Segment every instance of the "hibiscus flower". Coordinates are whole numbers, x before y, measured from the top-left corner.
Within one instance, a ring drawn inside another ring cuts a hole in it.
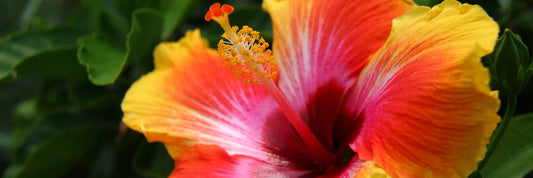
[[[477,162],[483,158],[491,134],[500,120],[496,112],[500,108],[496,91],[490,91],[488,70],[481,65],[480,58],[492,52],[500,28],[478,5],[462,4],[454,0],[447,0],[432,8],[417,6],[412,1],[400,0],[265,0],[262,7],[271,15],[274,35],[272,51],[268,49],[269,45],[247,26],[240,31],[229,26],[228,16],[233,10],[232,6],[214,4],[206,16],[207,20],[213,19],[219,22],[226,32],[218,51],[209,48],[206,41],[201,38],[199,30],[189,31],[179,42],[166,42],[157,46],[154,53],[155,70],[135,82],[127,92],[122,105],[125,125],[144,134],[149,142],[163,142],[175,162],[175,168],[170,177],[360,177],[376,175],[398,177],[467,177],[477,166]]]

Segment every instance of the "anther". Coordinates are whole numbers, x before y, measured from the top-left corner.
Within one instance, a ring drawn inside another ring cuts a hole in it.
[[[218,50],[221,57],[226,63],[225,65],[231,68],[235,72],[237,77],[244,76],[247,83],[254,83],[259,84],[257,77],[259,77],[271,80],[277,78],[276,63],[274,62],[271,50],[267,49],[269,45],[264,39],[260,37],[259,32],[255,31],[250,26],[244,26],[239,31],[239,27],[236,26],[230,27],[228,15],[235,9],[228,5],[220,5],[220,3],[216,3],[211,5],[209,10],[206,14],[206,20],[209,21],[212,19],[216,21],[225,31],[222,35],[223,40],[219,41],[218,46]]]

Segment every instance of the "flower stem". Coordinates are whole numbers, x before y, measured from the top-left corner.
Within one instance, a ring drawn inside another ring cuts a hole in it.
[[[511,119],[514,114],[516,107],[517,102],[517,98],[516,95],[512,95],[507,97],[507,105],[505,113],[499,126],[494,133],[493,137],[491,137],[491,145],[490,143],[486,154],[484,159],[479,163],[477,171],[478,170],[479,171],[485,166],[486,162],[493,154],[502,137],[505,132],[506,129],[509,124]]]

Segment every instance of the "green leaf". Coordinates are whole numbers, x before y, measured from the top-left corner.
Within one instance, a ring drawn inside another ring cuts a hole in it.
[[[27,134],[29,130],[35,131],[35,129],[32,129],[32,124],[34,125],[36,123],[42,126],[38,120],[40,112],[39,111],[38,104],[35,98],[31,98],[17,104],[16,108],[14,108],[13,113],[13,122],[14,122],[12,134],[11,133],[12,138],[18,142],[20,140],[24,140],[24,138]]]
[[[68,21],[67,25],[74,28],[87,30],[88,31],[94,31],[98,28],[99,24],[99,13],[95,11],[91,8],[86,6],[81,6],[81,7],[74,10],[73,11]]]
[[[125,63],[124,59],[125,51],[121,45],[109,40],[109,38],[103,35],[99,34],[94,34],[81,37],[78,42],[79,46],[78,51],[78,60],[81,64],[87,68],[87,72],[89,76],[91,82],[97,85],[104,85],[113,83],[116,79],[120,73]]]
[[[133,13],[132,22],[132,26],[127,39],[127,54],[126,60],[129,62],[137,60],[142,59],[150,58],[152,53],[155,46],[159,41],[162,29],[163,19],[161,15],[156,11],[149,9],[138,9]]]
[[[415,3],[422,6],[427,6],[431,7],[438,4],[442,2],[442,0],[414,0]]]
[[[510,178],[517,177],[522,177],[533,169],[533,113],[523,115],[512,118],[505,132],[502,137],[500,142],[496,147],[492,157],[486,160],[486,164],[481,171],[483,176],[483,177],[492,178],[506,177]]]
[[[30,57],[35,55],[45,50],[59,47],[59,48],[76,44],[76,39],[83,34],[82,32],[66,29],[52,29],[54,30],[25,32],[18,32],[7,37],[0,42],[0,80],[4,80],[7,78],[13,78],[16,72],[15,67]]]
[[[107,9],[104,0],[79,0],[80,3],[97,11],[100,13],[106,13]]]
[[[134,11],[141,8],[149,8],[156,9],[158,6],[163,0],[156,0],[158,1],[150,0],[109,0],[107,1],[112,1],[115,8],[114,8],[120,15],[126,19],[131,19],[132,16]]]
[[[165,0],[161,2],[160,7],[162,11],[164,18],[163,26],[163,30],[161,35],[161,39],[166,39],[171,35],[174,30],[185,18],[187,13],[191,8],[191,7],[195,1],[191,0],[182,0],[178,1],[174,0]]]
[[[89,173],[86,177],[91,178],[111,178],[113,173],[118,171],[120,171],[115,168],[115,164],[118,164],[116,163],[123,160],[118,159],[114,159],[117,158],[117,152],[115,147],[117,147],[119,143],[117,143],[116,139],[111,139],[107,138],[110,140],[105,140],[99,148],[99,152],[94,156],[94,160],[92,161]]]
[[[90,81],[97,85],[105,85],[113,83],[117,79],[127,62],[146,58],[150,57],[154,47],[159,41],[163,21],[161,16],[158,12],[148,9],[139,9],[134,12],[132,18],[132,26],[130,31],[127,36],[127,51],[124,50],[122,45],[118,44],[108,39],[109,37],[99,34],[81,37],[79,41],[80,46],[78,52],[78,59],[81,64],[87,67],[87,71]]]
[[[2,133],[0,133],[0,147],[7,148],[13,147],[14,143],[15,142],[11,139],[9,135]]]
[[[22,22],[21,26],[26,27],[29,22],[33,16],[35,16],[39,7],[42,2],[42,0],[31,0],[26,3],[23,13],[22,11]]]
[[[18,78],[22,78],[35,75],[42,76],[54,77],[70,79],[74,79],[81,78],[85,75],[83,67],[77,62],[76,57],[77,48],[76,44],[71,46],[67,46],[49,49],[38,53],[29,57],[23,59],[20,63],[15,66],[15,73],[14,77]]]
[[[0,155],[3,149],[10,150],[16,146],[15,137],[13,134],[15,129],[14,126],[14,122],[16,122],[14,118],[15,110],[19,108],[21,102],[26,100],[32,95],[34,95],[34,88],[36,84],[35,80],[21,80],[12,83],[6,84],[0,84],[0,101],[0,143]],[[22,114],[31,115],[33,110],[29,104],[26,108],[21,108],[20,111],[26,111]],[[11,131],[11,134],[6,134]]]
[[[21,13],[24,9],[27,3],[27,1],[0,1],[0,7],[4,7],[2,8],[2,13],[0,13],[0,36],[4,36],[9,32],[10,32],[14,31],[20,28],[21,18]],[[10,7],[8,8],[4,8],[5,7]]]
[[[105,32],[111,37],[116,38],[122,38],[122,35],[128,31],[128,22],[126,17],[121,16],[115,4],[111,2],[104,0],[78,0],[85,6],[91,8],[98,12],[101,15],[99,19],[100,20],[101,30]]]
[[[172,171],[174,167],[174,162],[169,155],[165,148],[163,144],[159,143],[148,143],[144,140],[139,146],[134,156],[133,155],[132,166],[136,172],[144,177],[157,178],[163,178],[168,176]]]
[[[102,135],[102,129],[98,127],[90,125],[84,125],[65,130],[49,138],[43,142],[32,151],[24,163],[24,164],[19,167],[12,168],[13,170],[9,171],[7,176],[20,177],[39,177],[43,178],[50,177],[59,177],[65,174],[67,170],[71,167],[79,160],[89,155],[90,152],[94,151],[93,148],[97,145],[98,141]]]
[[[473,172],[467,177],[470,178],[483,178],[482,174],[478,171],[477,170]]]

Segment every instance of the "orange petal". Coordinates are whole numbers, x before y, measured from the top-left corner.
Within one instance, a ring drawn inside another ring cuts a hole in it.
[[[268,154],[263,147],[262,129],[267,117],[277,106],[274,101],[268,98],[268,94],[264,87],[258,85],[246,84],[240,79],[236,79],[214,50],[208,48],[205,40],[201,39],[199,30],[188,32],[185,37],[177,42],[168,42],[158,45],[154,53],[155,61],[155,70],[135,82],[127,92],[122,104],[124,115],[123,121],[131,128],[144,134],[150,142],[156,141],[165,143],[170,154],[174,157],[186,147],[198,143],[219,145],[232,154],[241,154],[254,156],[266,160]]]
[[[447,0],[433,8],[419,7],[394,20],[391,35],[385,44],[373,57],[367,68],[362,72],[358,82],[348,98],[348,105],[358,109],[353,111],[353,117],[359,119],[361,131],[350,145],[354,151],[358,153],[361,159],[373,161],[393,177],[467,177],[477,166],[477,162],[483,158],[490,136],[500,119],[497,114],[499,103],[496,91],[490,91],[488,70],[481,64],[480,58],[493,51],[499,27],[480,7],[460,3],[454,0]]]

